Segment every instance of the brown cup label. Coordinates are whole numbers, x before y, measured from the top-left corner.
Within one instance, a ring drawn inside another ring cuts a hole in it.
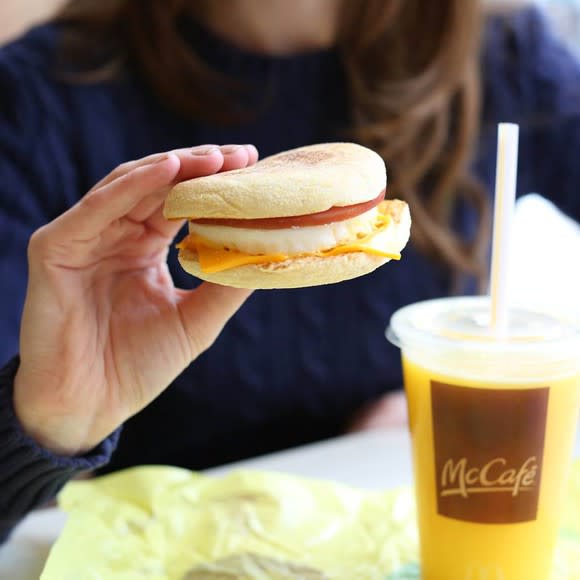
[[[536,519],[540,488],[549,387],[529,389],[494,389],[465,387],[431,381],[432,412],[436,475],[437,507],[440,515],[463,521],[482,523],[506,524],[531,521]]]

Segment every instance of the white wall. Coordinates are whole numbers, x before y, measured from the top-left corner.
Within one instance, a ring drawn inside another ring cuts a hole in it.
[[[562,213],[551,203],[539,195],[532,194],[521,198],[518,202],[514,220],[509,288],[510,302],[520,306],[558,313],[575,320],[580,326],[580,226]]]
[[[560,213],[555,206],[538,195],[533,194],[523,198],[518,202],[514,227],[513,254],[511,284],[511,299],[519,304],[558,312],[573,317],[580,325],[580,225]],[[557,31],[573,50],[580,52],[580,0],[533,0],[545,10]],[[580,196],[580,184],[578,186]]]
[[[567,42],[572,49],[580,54],[580,0],[534,0],[545,9],[557,31],[561,34],[562,38]]]

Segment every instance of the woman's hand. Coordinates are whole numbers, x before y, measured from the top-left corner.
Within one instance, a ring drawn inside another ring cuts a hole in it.
[[[408,423],[407,405],[404,391],[400,390],[386,394],[381,398],[365,407],[358,412],[351,423],[348,430],[350,432],[355,432],[384,429],[406,427]]]
[[[174,182],[253,164],[257,159],[257,151],[253,146],[219,148],[208,146],[156,155],[120,166],[98,184],[78,203],[65,213],[33,234],[28,249],[29,281],[21,328],[20,345],[21,364],[15,379],[14,403],[16,413],[25,430],[41,445],[60,454],[80,454],[94,447],[117,427],[157,397],[185,367],[211,345],[227,321],[248,296],[249,292],[205,283],[193,291],[182,291],[174,287],[166,262],[169,245],[184,222],[167,222],[162,215],[164,199]]]

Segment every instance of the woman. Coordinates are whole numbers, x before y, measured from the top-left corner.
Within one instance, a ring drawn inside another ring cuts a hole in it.
[[[540,191],[578,218],[580,170],[575,153],[580,145],[580,66],[555,42],[536,10],[488,18],[481,31],[477,0],[374,0],[360,1],[213,0],[209,2],[146,0],[74,0],[56,23],[38,29],[0,52],[0,222],[3,292],[1,326],[3,359],[21,353],[4,368],[0,382],[0,474],[0,510],[5,532],[26,512],[54,495],[71,476],[84,469],[111,470],[142,463],[169,463],[196,469],[339,434],[354,424],[367,425],[384,415],[384,396],[401,386],[399,355],[384,340],[384,328],[391,313],[403,304],[455,292],[473,292],[484,278],[497,121],[514,121],[522,124],[519,192]],[[182,148],[203,143],[253,143],[263,155],[310,143],[341,139],[358,140],[383,154],[390,174],[389,194],[409,201],[414,219],[414,241],[399,264],[338,286],[253,294],[203,356],[197,357],[215,340],[223,325],[248,296],[243,292],[204,284],[192,293],[173,288],[192,288],[193,281],[179,269],[169,248],[177,227],[161,220],[159,206],[174,181],[254,163],[258,154],[253,146]],[[23,266],[28,245],[29,278]],[[27,292],[20,332],[20,313]]]

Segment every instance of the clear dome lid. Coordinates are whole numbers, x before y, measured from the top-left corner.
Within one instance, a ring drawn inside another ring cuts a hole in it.
[[[460,353],[464,358],[476,356],[488,360],[491,365],[492,360],[512,361],[510,366],[525,364],[530,371],[534,363],[543,368],[549,363],[558,367],[563,371],[580,370],[580,328],[574,323],[549,314],[517,308],[510,309],[506,333],[499,338],[492,330],[490,301],[488,297],[459,297],[430,300],[407,306],[394,313],[387,331],[387,339],[407,352],[417,352],[428,353],[430,358],[445,353]]]

